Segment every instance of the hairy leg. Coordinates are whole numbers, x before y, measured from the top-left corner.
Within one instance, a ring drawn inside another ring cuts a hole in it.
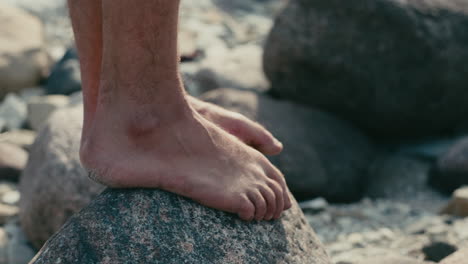
[[[99,91],[99,82],[101,74],[102,54],[102,0],[69,0],[70,15],[72,20],[77,47],[81,61],[81,68],[83,83],[83,92],[86,99],[84,102],[84,131],[89,131],[88,127],[92,122],[96,108]],[[279,154],[282,150],[282,144],[270,133],[265,128],[241,115],[201,101],[193,97],[189,96],[189,104],[205,118],[215,123],[219,126],[240,139],[245,143],[255,148],[264,154],[271,155]]]
[[[177,42],[178,0],[133,0],[102,0],[103,42],[101,76],[96,100],[85,96],[86,105],[94,106],[95,111],[90,122],[84,129],[80,154],[84,166],[94,172],[99,181],[112,187],[136,187],[159,188],[191,198],[207,206],[238,214],[243,220],[278,218],[283,210],[290,207],[289,194],[282,174],[259,152],[247,146],[197,113],[188,103],[190,99],[185,95],[178,72]]]

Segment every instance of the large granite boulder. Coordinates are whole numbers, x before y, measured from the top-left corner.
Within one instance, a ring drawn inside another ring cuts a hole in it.
[[[453,192],[456,189],[464,185],[468,185],[468,137],[465,137],[456,142],[449,150],[438,159],[436,164],[431,173],[429,183],[434,187],[444,192],[449,193]]]
[[[465,86],[468,82],[468,35],[466,31],[468,24],[468,2],[463,0],[358,0],[354,1],[338,0],[291,0],[279,16],[267,42],[264,57],[264,68],[272,84],[273,93],[277,96],[299,102],[335,113],[358,124],[378,136],[404,137],[430,135],[451,129],[468,115],[468,90]]]
[[[31,263],[155,263],[256,263],[327,264],[331,263],[322,245],[308,224],[302,212],[295,202],[291,209],[284,214],[280,220],[267,222],[243,222],[236,216],[204,207],[192,201],[173,194],[158,190],[108,190],[102,194],[85,209],[75,216],[56,234],[46,244]]]
[[[339,202],[346,202],[360,199],[365,188],[367,180],[367,170],[374,154],[373,147],[367,138],[350,124],[323,112],[287,102],[278,101],[252,92],[227,89],[220,89],[208,93],[202,96],[204,100],[214,103],[233,111],[239,112],[254,120],[258,121],[269,129],[285,146],[284,151],[278,156],[270,157],[271,161],[285,174],[290,189],[298,199],[305,199],[320,196],[325,197],[328,201]]]
[[[22,88],[31,87],[37,85],[42,77],[47,73],[49,64],[49,58],[47,54],[44,50],[44,43],[43,26],[39,19],[19,9],[10,6],[4,3],[0,3],[0,98],[2,98],[9,92],[17,91]]]
[[[83,208],[105,188],[88,178],[86,172],[81,166],[78,155],[82,123],[82,107],[74,107],[55,112],[41,131],[31,148],[28,162],[20,180],[21,199],[20,204],[20,218],[22,227],[31,242],[36,248],[40,248],[49,237],[59,230],[69,217]]]

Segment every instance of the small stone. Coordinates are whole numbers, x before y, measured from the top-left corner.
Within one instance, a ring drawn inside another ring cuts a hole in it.
[[[29,150],[30,146],[32,145],[36,137],[36,132],[35,132],[31,130],[14,130],[12,131],[7,132],[3,133],[0,133],[0,142],[3,143],[7,143],[15,145],[20,147],[26,150]]]
[[[447,214],[462,217],[468,217],[468,186],[459,189],[454,192],[452,200],[449,203],[441,212],[443,214]]]
[[[13,217],[18,215],[19,210],[17,206],[14,206],[2,204],[0,202],[0,224],[4,224]]]
[[[45,95],[45,89],[42,87],[33,87],[31,88],[20,89],[22,90],[19,93],[20,97],[27,103],[32,99],[35,97]]]
[[[18,181],[19,177],[26,165],[28,158],[28,153],[23,149],[15,145],[7,143],[0,142],[0,180],[7,180]]]
[[[438,262],[455,252],[458,248],[455,246],[449,243],[441,241],[437,241],[425,246],[422,250],[426,256],[425,260]]]
[[[328,207],[328,203],[324,198],[320,197],[313,200],[303,202],[299,203],[299,205],[304,212],[307,213],[311,214],[315,214],[319,213],[323,211]]]
[[[10,92],[16,92],[23,88],[35,86],[47,74],[49,66],[49,58],[44,48],[45,44],[44,29],[40,20],[29,13],[17,8],[9,6],[5,1],[0,1],[0,44],[0,83],[0,99]]]
[[[44,96],[36,97],[28,103],[28,121],[30,126],[36,131],[40,129],[54,111],[60,108],[67,106],[69,103],[69,99],[67,96],[59,95],[50,95],[48,96]]]
[[[16,190],[12,190],[12,191],[5,192],[1,197],[0,201],[6,204],[13,205],[19,204],[18,203],[20,199],[20,192]]]
[[[27,109],[26,104],[21,98],[14,94],[11,93],[6,96],[4,100],[0,106],[0,120],[4,120],[4,128],[8,130],[13,130],[18,129],[22,127],[26,120],[27,114]]]

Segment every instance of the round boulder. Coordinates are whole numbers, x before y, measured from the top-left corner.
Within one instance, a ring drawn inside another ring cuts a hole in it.
[[[40,249],[46,240],[61,228],[64,223],[74,214],[83,208],[105,188],[101,185],[96,183],[88,178],[86,171],[82,168],[79,158],[79,148],[82,123],[82,106],[67,108],[55,112],[41,131],[30,150],[29,160],[21,177],[19,187],[21,192],[20,209],[20,219],[22,228],[33,245]]]
[[[254,263],[331,264],[322,244],[308,224],[302,212],[295,202],[291,209],[285,212],[282,218],[276,221],[248,222],[242,221],[236,216],[202,206],[188,199],[161,190],[108,190],[103,193],[86,208],[75,216],[55,235],[48,241],[31,263],[35,264],[48,263],[198,263]]]
[[[274,27],[267,41],[264,56],[264,69],[272,84],[273,95],[332,112],[356,123],[374,135],[399,138],[438,134],[452,129],[468,115],[468,66],[468,36],[465,31],[468,26],[468,2],[461,0],[358,0],[354,1],[338,0],[291,0],[276,20]]]
[[[39,19],[19,9],[0,2],[0,44],[0,82],[0,98],[4,97],[8,92],[12,92],[24,88],[35,86],[39,83],[40,79],[47,74],[49,63],[49,58],[47,54],[44,50],[44,43],[43,26]]]

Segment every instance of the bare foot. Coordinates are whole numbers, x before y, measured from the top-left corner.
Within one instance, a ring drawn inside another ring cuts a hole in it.
[[[117,107],[99,105],[90,132],[82,140],[80,155],[84,166],[95,173],[97,180],[109,186],[129,188],[133,187],[160,188],[192,199],[206,206],[237,214],[244,220],[267,220],[279,218],[282,212],[292,205],[283,175],[258,151],[246,145],[236,138],[203,117],[189,107],[184,108],[178,105],[173,109],[187,109],[183,111],[172,112],[166,115],[152,105],[131,105],[127,102],[116,104]],[[162,110],[167,112],[167,104]]]
[[[248,145],[267,155],[278,155],[283,149],[282,143],[275,138],[271,133],[259,124],[250,120],[241,114],[227,110],[213,104],[202,101],[192,96],[188,96],[188,100],[192,107],[205,118],[219,126],[228,132],[235,136]]]

